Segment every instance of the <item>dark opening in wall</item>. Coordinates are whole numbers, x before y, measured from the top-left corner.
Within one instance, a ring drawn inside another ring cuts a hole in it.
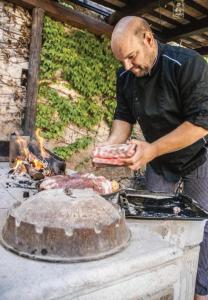
[[[25,86],[26,88],[27,83],[28,73],[28,69],[22,69],[21,78],[21,86]]]
[[[9,141],[0,141],[0,161],[9,161]]]

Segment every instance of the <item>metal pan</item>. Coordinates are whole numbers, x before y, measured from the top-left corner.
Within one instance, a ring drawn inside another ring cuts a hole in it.
[[[118,202],[121,207],[125,210],[126,217],[135,219],[164,220],[187,220],[198,221],[208,219],[208,212],[204,211],[198,204],[198,203],[189,197],[183,194],[175,195],[161,195],[159,198],[158,195],[150,194],[139,194],[138,191],[123,191],[119,196]]]

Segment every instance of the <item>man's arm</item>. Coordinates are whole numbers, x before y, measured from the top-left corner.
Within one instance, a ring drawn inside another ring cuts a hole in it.
[[[119,120],[114,120],[112,126],[110,135],[108,139],[104,144],[107,145],[114,144],[118,144],[125,143],[130,136],[131,134],[133,125],[125,121]]]
[[[143,142],[135,140],[130,141],[138,146],[135,154],[132,158],[128,159],[122,159],[132,170],[137,170],[155,158],[164,154],[174,152],[184,148],[192,144],[203,137],[208,134],[208,130],[198,126],[194,125],[191,123],[186,121],[174,130],[168,134],[152,143]]]

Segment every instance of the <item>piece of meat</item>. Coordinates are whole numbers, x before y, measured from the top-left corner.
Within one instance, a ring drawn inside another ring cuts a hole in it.
[[[96,147],[94,151],[93,152],[93,157],[102,158],[127,158],[132,157],[135,153],[136,149],[136,145],[134,144],[114,144],[112,145],[100,146]]]
[[[40,189],[44,189],[45,190],[50,189],[61,188],[66,189],[64,188],[80,189],[91,188],[100,194],[107,194],[112,193],[112,186],[110,181],[105,178],[106,177],[100,176],[96,177],[95,175],[91,174],[86,174],[84,175],[78,174],[74,175],[69,175],[63,176],[65,175],[59,175],[46,178],[40,185]]]
[[[125,163],[116,158],[106,158],[94,157],[92,161],[93,163],[98,164],[112,165],[123,166],[124,164]]]
[[[97,147],[95,149],[93,152],[93,158],[92,160],[95,166],[112,165],[122,166],[126,164],[120,160],[123,158],[128,158],[132,157],[135,153],[136,149],[136,145],[134,144],[112,144],[114,145],[109,145]]]

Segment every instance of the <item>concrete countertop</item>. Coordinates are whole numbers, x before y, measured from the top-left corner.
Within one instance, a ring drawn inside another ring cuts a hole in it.
[[[89,295],[94,291],[102,288],[105,286],[120,284],[129,278],[133,278],[139,273],[144,272],[148,269],[153,269],[162,264],[170,264],[170,261],[176,260],[183,255],[183,251],[167,241],[163,240],[160,234],[149,231],[147,227],[137,222],[128,222],[132,235],[129,246],[121,252],[107,258],[95,261],[80,263],[65,264],[61,263],[52,263],[36,261],[21,257],[7,250],[0,245],[0,300],[24,300],[69,299],[81,299],[81,295],[88,295],[90,299],[95,299]],[[22,199],[23,190],[11,187],[5,190],[5,184],[3,180],[4,174],[0,178],[0,216],[1,220],[0,229],[4,221],[8,210],[15,201]],[[111,300],[111,297],[106,298]]]
[[[139,224],[130,223],[130,227],[132,234],[132,238],[130,244],[125,250],[110,257],[96,261],[70,264],[52,263],[43,262],[30,260],[19,256],[8,251],[0,245],[0,300],[14,300],[18,299],[22,300],[37,299],[58,299],[67,295],[74,299],[77,293],[85,294],[104,285],[113,284],[123,280],[127,277],[133,276],[139,272],[156,267],[158,265],[167,263],[177,258],[182,255],[183,251],[172,246],[167,241],[162,241],[158,235],[152,233],[142,229]]]

